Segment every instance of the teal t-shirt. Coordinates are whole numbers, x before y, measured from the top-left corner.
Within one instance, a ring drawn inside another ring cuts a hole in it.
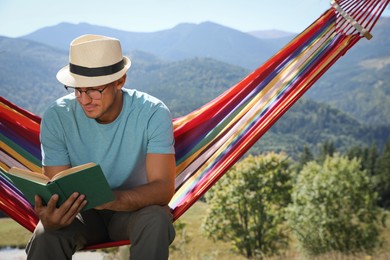
[[[134,90],[123,89],[124,103],[120,115],[111,124],[100,124],[94,119],[88,118],[74,96],[68,95],[59,99],[49,107],[42,118],[41,127],[42,164],[46,166],[55,166],[68,165],[75,166],[90,162],[100,164],[112,189],[120,189],[131,188],[147,182],[145,171],[145,161],[147,153],[174,154],[174,143],[172,117],[167,107],[159,100],[145,93]]]

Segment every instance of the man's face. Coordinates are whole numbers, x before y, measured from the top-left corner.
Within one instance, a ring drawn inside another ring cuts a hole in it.
[[[91,88],[76,88],[75,91],[76,96],[79,103],[83,109],[87,117],[92,118],[101,123],[110,123],[115,120],[121,111],[122,105],[122,96],[121,89],[123,84],[119,80],[108,84]]]

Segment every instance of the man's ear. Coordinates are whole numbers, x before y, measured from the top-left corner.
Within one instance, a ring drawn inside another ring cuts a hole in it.
[[[125,84],[127,76],[127,74],[124,74],[121,78],[117,80],[116,84],[116,88],[119,89],[121,89]]]
[[[127,74],[123,75],[119,80],[118,78],[118,82],[117,87],[118,85],[120,89],[121,88],[125,85],[126,81]]]

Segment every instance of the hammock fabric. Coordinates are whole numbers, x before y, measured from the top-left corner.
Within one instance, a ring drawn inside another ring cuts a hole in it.
[[[169,205],[172,209],[175,221],[190,207],[244,155],[249,149],[329,68],[357,42],[363,37],[371,38],[370,32],[390,0],[340,0],[331,2],[332,7],[328,10],[304,31],[260,67],[215,99],[185,116],[174,119],[174,129],[177,166],[176,191]],[[0,171],[6,171],[13,166],[23,167],[36,171],[41,170],[41,159],[39,137],[40,118],[0,97]],[[28,203],[21,192],[17,190],[7,178],[0,174],[0,209],[27,229],[33,231],[38,221],[32,206]],[[117,241],[90,246],[86,249],[93,249],[126,244],[130,241]]]

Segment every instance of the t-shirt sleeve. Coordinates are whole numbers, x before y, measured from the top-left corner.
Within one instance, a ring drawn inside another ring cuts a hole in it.
[[[174,145],[174,140],[172,118],[169,110],[164,104],[160,104],[151,116],[148,122],[148,128],[147,130],[148,136],[147,153],[170,154],[175,154]]]
[[[54,109],[50,109],[46,111],[42,119],[40,133],[41,145],[42,161],[42,165],[47,166],[56,166],[69,165],[70,161],[67,148],[64,139],[64,129],[58,115]]]

